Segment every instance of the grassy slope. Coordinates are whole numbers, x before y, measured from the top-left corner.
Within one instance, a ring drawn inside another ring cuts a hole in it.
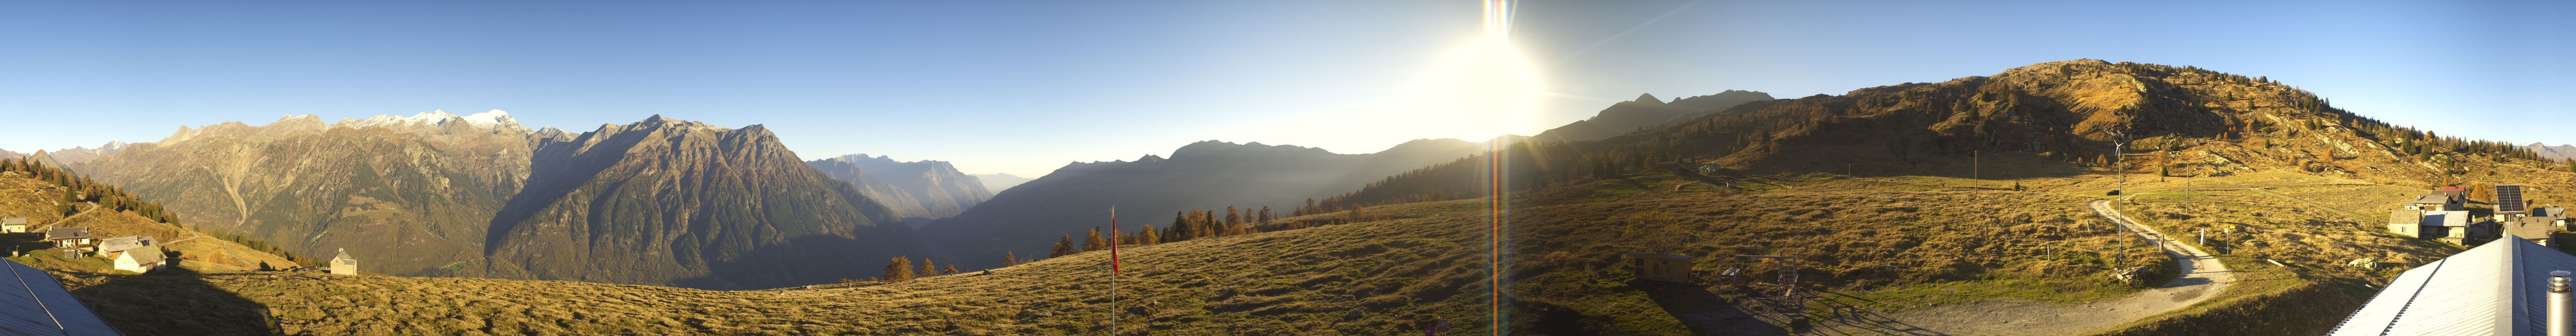
[[[244,317],[273,316],[281,332],[292,334],[1002,334],[1040,335],[1098,333],[1106,310],[1105,252],[1090,252],[994,270],[990,276],[972,273],[932,277],[898,285],[849,284],[757,291],[721,291],[557,281],[363,276],[265,272],[74,277],[70,284],[105,316],[123,316],[117,322],[247,328]],[[1371,211],[1391,220],[1122,248],[1128,274],[1120,284],[1125,328],[1149,330],[1157,334],[1378,335],[1410,333],[1417,321],[1445,319],[1471,333],[1484,318],[1482,203],[1473,200],[1384,206]]]
[[[2254,191],[2226,189],[2267,185],[2292,185],[2271,190],[2275,192],[2351,213],[2385,215],[2422,189],[2296,174],[2269,173],[2194,180],[2187,188],[2180,179],[2144,184],[2131,189],[2150,192],[2121,205],[2125,214],[2220,256],[2230,267],[2240,272],[2240,284],[2226,289],[2216,299],[2154,319],[2140,321],[2111,335],[2155,335],[2225,333],[2268,334],[2311,334],[2330,328],[2377,291],[2372,289],[2405,270],[2463,250],[2461,246],[2385,233],[2384,222],[2360,219]],[[2365,269],[2344,266],[2345,261],[2373,257],[2383,268]],[[2192,232],[2207,228],[2214,234],[2207,244],[2196,239]],[[2227,225],[2238,225],[2238,234],[2217,233]]]
[[[2113,265],[2120,246],[2108,225],[2092,217],[2082,204],[2095,198],[2060,193],[1966,188],[1965,179],[1929,178],[1847,179],[1814,175],[1780,178],[1725,175],[1778,182],[1755,194],[1728,196],[1687,187],[1672,191],[1685,181],[1668,174],[1635,174],[1627,177],[1535,192],[1515,206],[1515,245],[1514,288],[1525,309],[1520,314],[1564,316],[1560,319],[1515,319],[1516,329],[1555,333],[1685,335],[1695,332],[1674,316],[1702,307],[1678,307],[1660,302],[1654,286],[1626,281],[1631,273],[1614,265],[1620,253],[1638,251],[1695,255],[1794,255],[1803,257],[1802,282],[1837,304],[1888,310],[2007,297],[2049,302],[2081,302],[2116,297],[2137,291],[2102,275],[2113,266],[2153,266],[2160,278],[2171,276],[2172,259],[2139,244],[2128,250],[2126,264]],[[1746,298],[1718,284],[1723,261],[1708,257],[1697,262],[1703,281],[1695,286],[1737,301]],[[1765,263],[1748,267],[1751,281],[1768,281],[1775,270]],[[1776,288],[1756,284],[1741,290],[1768,291]],[[2011,182],[1985,181],[2008,190]]]
[[[181,259],[197,261],[228,268],[257,269],[264,265],[277,269],[293,268],[299,265],[284,258],[228,241],[210,237],[180,240],[201,235],[193,230],[151,220],[133,212],[112,212],[101,210],[73,217],[58,227],[92,227],[94,237],[104,238],[143,235],[153,237],[156,241],[177,243],[163,246],[165,251],[178,252]],[[31,224],[41,225],[63,218],[53,211],[53,202],[61,197],[59,190],[49,183],[30,178],[14,176],[0,176],[0,214],[29,217]],[[41,243],[22,246],[25,251],[43,247]],[[26,241],[41,240],[34,233]],[[89,271],[110,272],[103,268]],[[80,208],[87,209],[90,204],[82,204]]]

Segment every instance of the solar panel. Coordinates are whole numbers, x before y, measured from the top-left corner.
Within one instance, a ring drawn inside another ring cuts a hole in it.
[[[2495,185],[2496,201],[2495,205],[2498,213],[2527,213],[2529,209],[2523,199],[2522,189],[2520,185]]]
[[[61,335],[82,336],[99,335],[106,336],[121,335],[116,330],[108,326],[85,305],[70,295],[65,288],[43,271],[14,262],[0,260],[0,266],[7,270],[0,270],[0,301],[0,321],[0,330],[19,335]]]

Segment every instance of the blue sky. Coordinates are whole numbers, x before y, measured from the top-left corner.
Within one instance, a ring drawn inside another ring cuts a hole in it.
[[[507,109],[524,124],[582,131],[657,114],[735,127],[764,123],[806,159],[858,153],[951,161],[971,173],[1044,174],[1068,162],[1132,159],[1201,140],[1307,145],[1345,153],[1373,152],[1413,138],[1526,134],[1588,116],[1609,103],[1649,92],[1665,99],[1741,88],[1788,98],[1906,82],[1933,82],[2042,62],[2083,58],[2184,65],[2270,78],[2309,89],[2363,115],[2440,132],[2519,142],[2576,143],[2576,132],[2528,132],[2534,120],[2562,121],[2575,114],[2576,4],[2539,2],[2091,2],[1732,1],[1528,2],[1520,5],[1511,37],[1549,94],[1527,115],[1408,112],[1438,102],[1409,89],[1460,45],[1480,34],[1477,2],[1299,1],[943,2],[460,2],[0,3],[0,132],[0,148],[19,152],[95,145],[110,140],[155,141],[179,127],[234,121],[263,124],[286,114],[316,114],[328,120],[439,110],[460,114]]]

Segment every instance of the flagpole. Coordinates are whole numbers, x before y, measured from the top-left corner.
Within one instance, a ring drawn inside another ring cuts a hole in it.
[[[1116,336],[1116,319],[1118,315],[1118,306],[1115,299],[1116,289],[1116,280],[1119,274],[1117,247],[1119,243],[1117,237],[1119,231],[1116,225],[1115,206],[1110,206],[1110,227],[1112,232],[1110,241],[1111,273],[1109,299],[1112,309],[1109,315],[1109,326],[1108,335]]]

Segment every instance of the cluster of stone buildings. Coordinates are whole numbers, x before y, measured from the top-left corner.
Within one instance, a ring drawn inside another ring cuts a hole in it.
[[[2443,187],[2410,200],[2401,208],[2390,213],[2387,228],[2390,232],[2411,237],[2440,240],[2457,244],[2500,239],[2509,236],[2552,247],[2557,245],[2550,233],[2567,229],[2567,216],[2565,207],[2535,207],[2521,196],[2521,185],[2497,185],[2495,209],[2472,209],[2467,207],[2467,189],[2460,187]]]

